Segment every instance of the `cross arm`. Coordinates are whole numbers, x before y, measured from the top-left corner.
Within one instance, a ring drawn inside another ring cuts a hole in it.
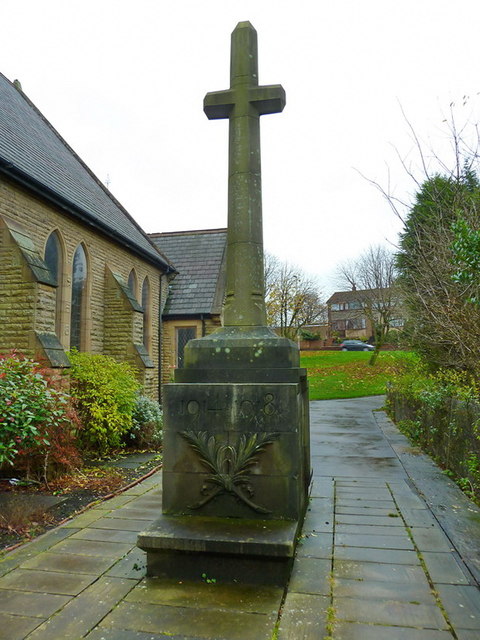
[[[261,115],[282,112],[286,103],[286,98],[285,91],[281,85],[267,85],[250,88],[249,93],[249,100],[256,108],[260,116]]]
[[[207,93],[204,99],[204,111],[208,118],[209,119],[218,119],[229,118],[231,112],[235,103],[235,95],[233,90],[226,90]]]

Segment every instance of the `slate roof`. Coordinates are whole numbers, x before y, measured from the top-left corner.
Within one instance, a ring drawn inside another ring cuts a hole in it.
[[[227,229],[222,229],[149,234],[152,240],[174,265],[178,272],[175,278],[170,282],[170,291],[165,307],[164,316],[187,316],[203,314],[220,314],[223,302],[225,283],[225,260]]]
[[[88,168],[22,91],[19,85],[12,83],[0,73],[0,171],[45,198],[55,203],[85,223],[98,229],[145,259],[167,271],[172,270],[166,259],[154,247],[146,234],[122,206]]]

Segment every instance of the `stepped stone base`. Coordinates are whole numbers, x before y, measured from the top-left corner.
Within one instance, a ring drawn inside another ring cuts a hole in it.
[[[174,516],[162,515],[146,531],[139,533],[137,545],[147,553],[147,575],[185,580],[213,579],[219,582],[237,582],[252,584],[285,585],[291,570],[299,526],[298,522],[273,520],[254,520],[193,516]]]

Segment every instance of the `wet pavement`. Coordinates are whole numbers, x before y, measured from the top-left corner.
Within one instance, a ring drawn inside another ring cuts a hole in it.
[[[126,492],[91,509],[58,528],[4,556],[0,562],[0,640],[53,640],[85,638],[92,640],[271,640],[313,640],[331,637],[335,640],[475,640],[480,636],[480,512],[430,460],[411,446],[380,410],[383,398],[311,402],[313,485],[311,500],[288,589],[217,583],[213,574],[191,584],[145,578],[145,555],[135,547],[136,535],[158,516],[161,500],[161,473],[157,473]]]

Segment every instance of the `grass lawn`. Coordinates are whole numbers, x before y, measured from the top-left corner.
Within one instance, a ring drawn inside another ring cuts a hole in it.
[[[347,398],[384,394],[387,381],[397,374],[401,373],[409,359],[409,353],[402,351],[390,351],[381,352],[374,366],[369,366],[370,352],[317,351],[311,352],[304,350],[301,354],[301,366],[307,368],[310,391],[310,400],[317,400]]]

